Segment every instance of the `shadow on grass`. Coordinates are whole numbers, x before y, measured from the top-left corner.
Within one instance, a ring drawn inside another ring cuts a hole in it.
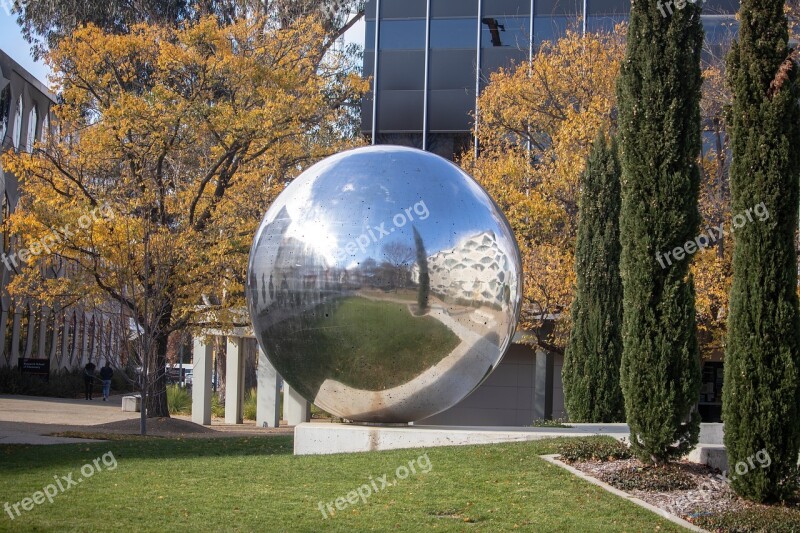
[[[199,458],[207,457],[268,456],[291,455],[293,451],[293,436],[278,435],[270,436],[215,438],[211,439],[195,438],[136,437],[104,442],[94,442],[54,445],[0,445],[0,475],[22,470],[41,469],[49,469],[80,466],[110,451],[119,462],[129,459],[144,459],[159,460]]]

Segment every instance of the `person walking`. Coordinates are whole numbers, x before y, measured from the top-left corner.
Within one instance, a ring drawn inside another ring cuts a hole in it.
[[[86,365],[84,369],[85,395],[85,400],[92,400],[94,376],[96,365],[90,361]]]
[[[107,401],[110,393],[111,381],[113,375],[113,371],[110,360],[107,360],[105,365],[100,371],[100,377],[102,381],[103,385],[103,401]]]

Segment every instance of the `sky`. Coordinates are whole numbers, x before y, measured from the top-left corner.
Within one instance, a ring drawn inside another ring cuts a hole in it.
[[[47,77],[50,71],[43,61],[35,62],[30,54],[30,46],[22,37],[20,28],[16,22],[16,16],[10,14],[6,6],[10,4],[10,0],[0,0],[0,48],[38,79],[49,86]],[[358,42],[363,45],[364,39],[365,25],[362,18],[345,36],[347,42]]]
[[[6,6],[9,5],[9,0],[0,0],[0,48],[27,70],[35,77],[48,86],[47,77],[49,70],[43,61],[35,62],[30,53],[30,46],[23,38],[19,27],[16,22],[16,16],[10,14]]]

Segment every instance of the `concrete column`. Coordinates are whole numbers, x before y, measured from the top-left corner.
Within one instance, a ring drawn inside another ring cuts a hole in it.
[[[199,336],[194,339],[193,356],[192,410],[192,421],[198,424],[207,425],[211,425],[211,379],[213,346],[205,341],[204,337]]]
[[[543,350],[536,350],[534,397],[534,404],[533,409],[534,419],[548,419],[552,418],[553,368],[553,355]]]
[[[289,426],[295,426],[301,423],[310,421],[310,404],[298,392],[294,390],[284,380],[284,395],[283,400],[284,418]]]
[[[57,304],[51,311],[52,326],[50,347],[48,355],[51,362],[51,371],[56,370],[60,370],[60,362],[58,358],[58,350],[57,350],[59,339],[59,325],[60,309]]]
[[[27,330],[25,342],[24,357],[29,359],[33,354],[33,348],[35,341],[36,324],[37,326],[35,307],[31,302],[26,303],[27,313]]]
[[[49,354],[46,350],[47,336],[47,326],[49,315],[49,308],[46,306],[41,306],[40,311],[38,334],[39,333],[37,352],[37,358],[49,358]]]
[[[86,312],[83,310],[81,310],[81,314],[82,318],[80,331],[82,335],[81,340],[81,366],[85,366],[89,362],[91,361],[97,364],[97,362],[92,360],[88,351],[88,345],[89,323]]]
[[[19,307],[15,305],[14,312],[12,330],[11,352],[10,367],[18,366],[20,353],[19,352],[21,316],[21,311]]]
[[[69,351],[69,341],[71,326],[70,312],[64,311],[60,318],[63,325],[61,341],[61,367],[66,368],[72,368],[73,365]]]
[[[225,404],[225,424],[239,424],[243,423],[242,408],[244,397],[244,372],[243,339],[239,337],[227,336]]]
[[[278,427],[280,419],[280,377],[272,364],[271,364],[263,350],[258,346],[258,353],[257,378],[257,427]]]
[[[8,366],[11,353],[6,351],[6,337],[11,333],[7,331],[8,327],[8,314],[7,307],[3,303],[3,309],[0,313],[0,367]]]

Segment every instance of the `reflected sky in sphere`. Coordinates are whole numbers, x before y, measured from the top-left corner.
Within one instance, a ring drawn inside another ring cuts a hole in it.
[[[521,298],[521,270],[519,253],[507,222],[483,189],[454,164],[430,153],[403,147],[377,146],[343,152],[314,165],[289,185],[268,210],[254,240],[248,269],[247,298],[256,336],[271,362],[291,386],[320,408],[345,419],[368,422],[407,422],[421,419],[451,407],[472,391],[497,365],[514,334]]]

